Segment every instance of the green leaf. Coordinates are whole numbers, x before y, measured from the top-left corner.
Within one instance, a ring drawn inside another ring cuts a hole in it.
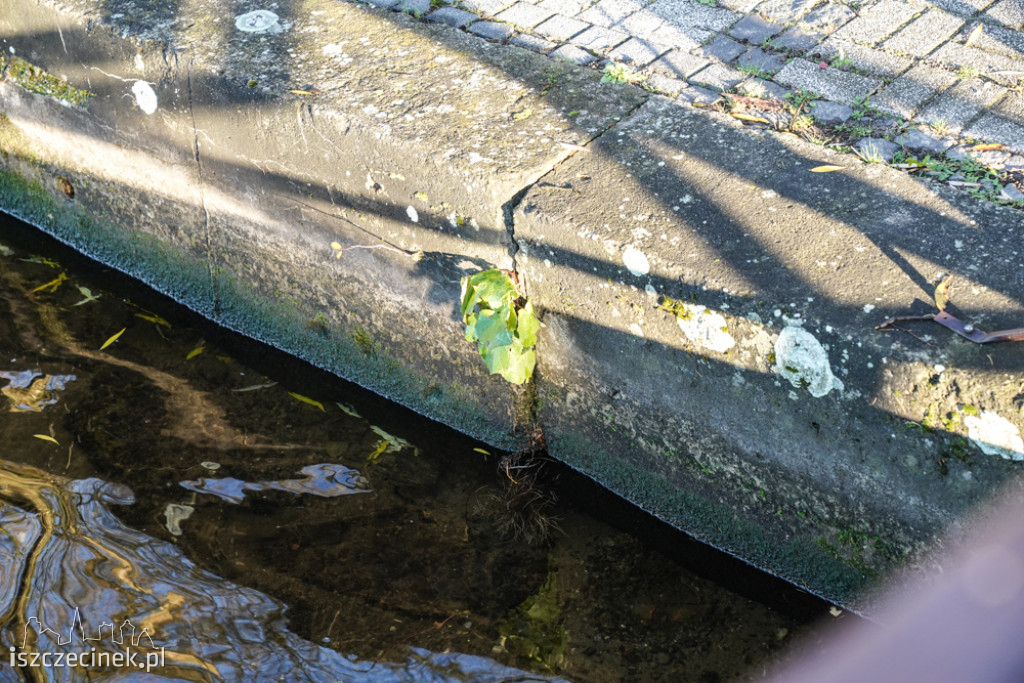
[[[508,367],[501,373],[504,378],[511,383],[516,384],[522,384],[531,376],[535,366],[535,352],[531,349],[522,353],[514,354],[510,354],[510,361]]]
[[[521,309],[518,315],[518,320],[517,335],[524,348],[528,348],[533,347],[536,343],[536,335],[539,329],[540,324],[534,313],[531,301],[527,302],[523,309]]]
[[[470,285],[476,289],[477,296],[491,308],[499,308],[504,303],[509,303],[516,298],[517,293],[514,285],[509,277],[501,271],[496,269],[492,269],[473,275],[470,279]]]
[[[470,275],[462,278],[461,283],[462,287],[461,298],[460,313],[464,318],[472,312],[479,298],[477,294],[476,287],[472,285]]]
[[[512,343],[513,337],[508,328],[508,322],[507,314],[512,312],[510,308],[500,311],[482,310],[475,328],[476,333],[479,343],[490,346],[507,346]]]

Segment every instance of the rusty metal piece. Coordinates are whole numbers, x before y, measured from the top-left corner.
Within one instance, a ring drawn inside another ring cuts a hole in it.
[[[944,310],[937,313],[919,316],[906,316],[890,318],[874,328],[878,330],[896,329],[906,332],[916,338],[921,339],[907,330],[893,326],[897,322],[920,321],[934,321],[974,343],[983,344],[1013,341],[1024,341],[1024,328],[1018,328],[987,333],[977,329],[971,324],[966,324]]]
[[[941,311],[934,316],[933,320],[968,340],[980,344],[995,343],[1011,341],[1024,341],[1024,328],[1018,328],[986,333],[969,324],[965,324],[945,311]]]

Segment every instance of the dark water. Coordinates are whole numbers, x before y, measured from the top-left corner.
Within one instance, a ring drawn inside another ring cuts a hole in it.
[[[798,635],[817,633],[808,623],[821,605],[689,542],[539,454],[509,457],[286,356],[216,328],[137,284],[88,263],[22,225],[0,215],[0,385],[5,396],[0,409],[0,630],[0,680],[537,680],[546,675],[578,681],[706,681],[758,679]],[[115,652],[132,639],[117,636],[130,620],[139,656],[164,656],[148,674],[112,662],[42,669],[15,658],[35,652]],[[707,579],[707,575],[761,597],[756,602]],[[704,579],[666,556],[703,569]]]

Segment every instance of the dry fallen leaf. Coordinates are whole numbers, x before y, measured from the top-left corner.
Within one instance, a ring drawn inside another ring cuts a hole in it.
[[[971,46],[975,41],[981,35],[983,31],[983,24],[979,23],[971,32],[965,41],[963,46],[967,47]]]
[[[832,172],[842,170],[846,167],[841,166],[831,165],[823,165],[811,169],[811,172],[821,173],[828,172]]]
[[[970,149],[974,151],[982,151],[999,150],[1003,150],[1005,146],[1000,143],[983,143],[972,146]]]
[[[950,285],[952,281],[952,277],[946,277],[937,285],[934,294],[936,306],[940,311],[944,311],[949,299],[949,293]]]
[[[733,117],[744,121],[758,123],[762,123],[767,125],[771,125],[769,121],[763,117],[747,114],[733,112],[735,113],[730,113]]]

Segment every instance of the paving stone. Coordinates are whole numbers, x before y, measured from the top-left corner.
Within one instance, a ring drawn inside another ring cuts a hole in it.
[[[753,10],[762,0],[718,0],[717,4],[728,9],[736,12],[745,14]]]
[[[590,0],[542,0],[537,6],[544,10],[550,11],[567,16],[574,16],[578,14],[591,4]]]
[[[680,92],[677,98],[680,101],[691,104],[710,105],[720,99],[720,93],[697,86],[692,85]]]
[[[983,25],[983,31],[972,44],[973,47],[1000,54],[1016,60],[1024,59],[1024,35],[1019,31],[1004,28],[999,26]],[[974,24],[960,32],[965,37]]]
[[[1013,155],[1004,162],[1004,169],[1011,171],[1024,171],[1024,156],[1018,155]]]
[[[779,56],[766,53],[759,48],[751,48],[738,59],[737,64],[741,69],[748,72],[755,71],[767,74],[772,74],[782,69],[785,64],[785,60]]]
[[[771,43],[773,47],[793,51],[806,51],[812,48],[825,38],[824,34],[808,32],[796,27],[792,27],[776,38],[772,39]]]
[[[480,19],[477,15],[451,6],[447,6],[430,13],[426,18],[428,21],[444,23],[457,28],[463,28]]]
[[[994,0],[929,0],[929,4],[933,5],[958,16],[965,18],[969,17],[992,4]]]
[[[631,14],[642,9],[646,3],[641,0],[601,0],[580,14],[577,18],[597,26],[608,28],[624,19]]]
[[[842,59],[844,64],[869,73],[885,77],[894,77],[909,67],[912,63],[909,58],[888,53],[883,51],[842,40],[833,36],[809,52],[815,54],[833,62],[838,59]]]
[[[818,100],[811,103],[811,107],[809,112],[812,117],[821,122],[831,124],[840,124],[846,122],[853,114],[853,107],[825,100]]]
[[[864,76],[831,68],[821,69],[818,65],[802,59],[793,59],[773,78],[776,82],[802,90],[819,94],[827,99],[845,104],[852,104],[855,100],[868,96],[882,84],[881,79]]]
[[[464,8],[483,16],[491,16],[495,15],[514,4],[514,0],[461,0],[460,5]]]
[[[575,45],[598,52],[604,52],[613,47],[627,40],[630,37],[624,32],[599,26],[592,26],[574,37],[572,41]]]
[[[657,0],[648,9],[663,19],[667,24],[683,28],[698,27],[717,32],[723,31],[743,16],[728,9],[699,4],[690,0]]]
[[[469,27],[469,31],[474,34],[488,39],[501,40],[508,40],[514,32],[513,27],[509,24],[487,21],[482,21],[473,24]]]
[[[918,129],[914,128],[894,138],[895,143],[915,153],[923,153],[931,155],[941,155],[956,142],[952,138],[939,136],[930,129]]]
[[[423,15],[431,9],[430,0],[402,0],[391,8],[395,10],[416,15]]]
[[[1004,99],[992,110],[981,117],[968,128],[967,134],[976,139],[1004,144],[1010,151],[1020,154],[1024,154],[1024,93],[1017,92]]]
[[[908,2],[892,0],[881,0],[876,4],[872,5],[863,10],[857,17],[835,32],[835,36],[844,40],[866,44],[876,44],[894,32],[902,25],[923,9],[922,5]]]
[[[584,50],[572,45],[563,45],[549,53],[549,56],[556,57],[580,65],[586,65],[597,61],[597,57]]]
[[[789,24],[799,19],[807,13],[817,2],[817,0],[768,0],[757,7],[759,13],[780,24]]]
[[[921,106],[935,95],[953,85],[958,80],[952,72],[922,64],[918,64],[895,80],[874,97],[872,103],[881,111],[908,119],[913,118]]]
[[[502,21],[508,22],[523,30],[530,30],[547,19],[552,16],[553,12],[541,9],[534,5],[529,4],[525,2],[517,2],[516,4],[498,14],[497,18]]]
[[[690,34],[695,31],[705,32],[705,29],[692,29],[685,31],[677,27],[668,25],[663,25],[651,34],[650,39],[654,42],[675,48],[688,51],[698,49],[702,43],[702,41]]]
[[[943,45],[929,57],[931,59],[955,69],[961,68],[975,70],[981,74],[993,80],[1009,85],[1015,84],[1019,78],[1019,71],[1024,70],[1024,66],[1009,57],[973,47],[966,47],[957,43],[950,42]]]
[[[734,39],[758,45],[783,31],[783,26],[755,15],[748,15],[740,20],[729,29],[728,33]]]
[[[721,64],[712,64],[691,77],[691,82],[701,86],[722,92],[726,91],[736,86],[745,79],[745,75],[741,72],[737,70]]]
[[[661,57],[651,64],[650,69],[665,75],[679,78],[688,79],[695,73],[708,66],[710,62],[702,57],[679,50],[672,50]]]
[[[392,7],[397,4],[401,0],[363,0],[368,3],[375,6],[380,8],[387,9]]]
[[[551,40],[558,41],[568,41],[574,36],[589,28],[590,24],[562,15],[555,15],[538,25],[534,30],[540,35]]]
[[[797,22],[797,26],[811,32],[829,34],[837,30],[858,16],[849,6],[834,4],[826,4],[810,12]]]
[[[1006,184],[1000,194],[1000,198],[1004,200],[1016,203],[1024,201],[1024,191],[1022,191],[1012,184]]]
[[[632,36],[645,40],[651,40],[651,36],[664,22],[662,18],[647,10],[641,10],[614,24],[614,28],[624,31]]]
[[[743,81],[737,88],[740,93],[748,96],[762,99],[783,100],[790,91],[786,88],[770,81],[754,77],[750,77]]]
[[[1006,89],[991,82],[976,78],[961,80],[951,89],[929,102],[918,115],[918,120],[931,124],[937,124],[948,128],[950,132],[959,133],[968,122],[1005,93]]]
[[[874,161],[880,159],[886,162],[891,162],[896,152],[899,151],[899,146],[893,142],[880,138],[865,138],[860,140],[853,145],[854,149],[858,151],[860,156],[867,161]]]
[[[647,84],[659,91],[673,97],[677,95],[689,86],[685,81],[665,76],[659,73],[653,73],[647,79]]]
[[[964,21],[960,18],[938,9],[933,8],[914,20],[883,43],[884,49],[919,57],[925,56],[956,33],[963,26]]]
[[[723,35],[719,35],[701,49],[700,52],[703,56],[716,59],[725,62],[730,62],[744,52],[746,48],[739,43],[730,39]]]
[[[555,48],[557,44],[538,37],[527,34],[518,34],[508,42],[509,44],[514,45],[537,52],[545,53]]]
[[[984,14],[990,19],[1013,29],[1020,29],[1024,24],[1024,4],[1019,0],[1001,0],[990,7]]]
[[[1002,169],[1006,161],[1011,158],[1011,154],[1004,150],[978,150],[968,145],[960,145],[950,148],[945,154],[949,157],[958,160],[973,160],[987,167],[998,169]]]
[[[608,56],[617,61],[639,68],[646,66],[655,60],[662,54],[668,51],[668,48],[635,38],[629,38],[626,42],[608,51]]]

